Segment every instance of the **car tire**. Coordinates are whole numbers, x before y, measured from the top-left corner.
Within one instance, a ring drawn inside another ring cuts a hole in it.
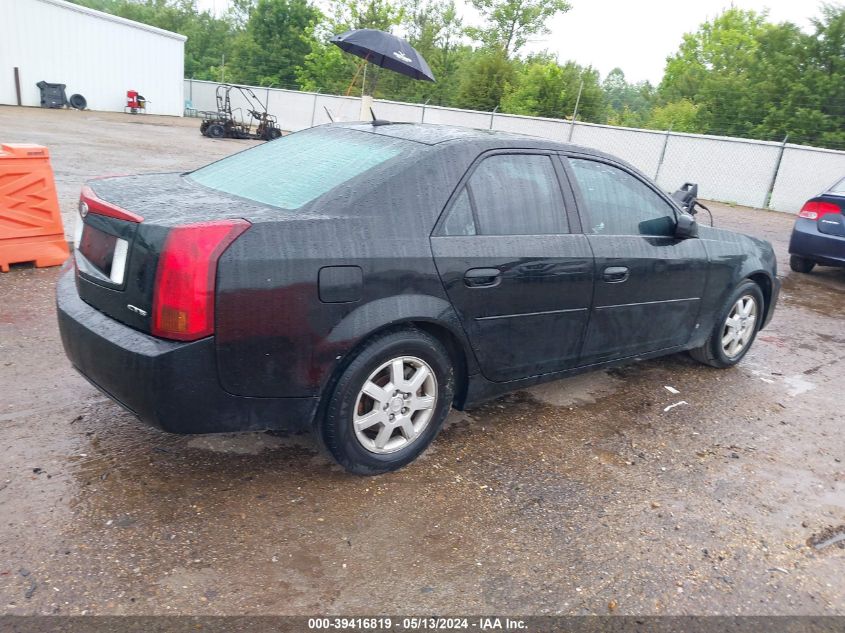
[[[689,351],[690,356],[699,362],[718,368],[727,368],[735,365],[743,358],[750,348],[762,323],[765,305],[763,294],[759,286],[751,280],[744,280],[731,294],[720,311],[717,321],[706,342],[700,347]]]
[[[811,260],[795,255],[791,255],[789,262],[791,270],[800,273],[810,273],[817,264]]]
[[[320,442],[334,460],[348,471],[359,475],[373,475],[399,469],[412,461],[424,451],[438,433],[451,407],[454,391],[454,368],[448,352],[435,337],[416,329],[386,331],[369,340],[344,369],[335,383],[317,431]]]

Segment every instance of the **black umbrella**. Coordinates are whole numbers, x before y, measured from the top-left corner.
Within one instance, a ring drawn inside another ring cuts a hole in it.
[[[359,29],[348,31],[342,34],[333,36],[330,41],[346,52],[356,55],[376,65],[399,73],[418,80],[435,81],[434,77],[425,59],[406,41],[389,33],[373,29]]]

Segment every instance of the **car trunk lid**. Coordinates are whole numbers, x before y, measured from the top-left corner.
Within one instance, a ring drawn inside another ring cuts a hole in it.
[[[816,221],[819,233],[840,237],[845,237],[845,197],[831,193],[826,193],[806,201],[798,216]]]
[[[144,176],[113,177],[89,182],[83,190],[80,200],[80,224],[75,235],[76,249],[77,286],[82,299],[105,314],[127,325],[148,333],[153,331],[153,306],[156,289],[156,274],[163,249],[174,228],[226,220],[239,220],[251,214],[266,212],[266,207],[220,192],[213,191],[186,179],[179,174],[156,174]]]

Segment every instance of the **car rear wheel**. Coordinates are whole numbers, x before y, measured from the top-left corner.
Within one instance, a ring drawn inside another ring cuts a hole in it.
[[[358,474],[371,475],[395,470],[411,462],[424,451],[437,434],[451,406],[454,389],[454,372],[449,354],[438,340],[424,332],[409,329],[385,333],[368,342],[343,371],[334,387],[318,432],[322,443],[332,457],[348,471]]]
[[[717,368],[726,368],[737,364],[749,350],[762,323],[764,300],[760,287],[752,281],[746,280],[739,285],[726,302],[712,331],[704,345],[689,352],[695,360]]]
[[[795,255],[790,255],[790,267],[794,272],[805,273],[810,273],[816,265],[814,261]]]

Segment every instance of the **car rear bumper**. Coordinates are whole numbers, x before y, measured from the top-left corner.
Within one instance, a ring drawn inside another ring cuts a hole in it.
[[[77,290],[72,265],[62,271],[57,287],[57,309],[60,333],[66,354],[75,368],[96,387],[145,422],[169,432],[185,434],[267,430],[283,430],[300,431],[309,429],[318,405],[318,398],[256,398],[237,396],[224,391],[218,382],[215,347],[213,337],[187,343],[162,340],[131,328],[103,314],[80,299]]]
[[[789,245],[789,253],[812,260],[822,265],[835,266],[845,266],[845,237],[821,233],[818,229],[817,222],[812,220],[800,218],[795,223]]]

